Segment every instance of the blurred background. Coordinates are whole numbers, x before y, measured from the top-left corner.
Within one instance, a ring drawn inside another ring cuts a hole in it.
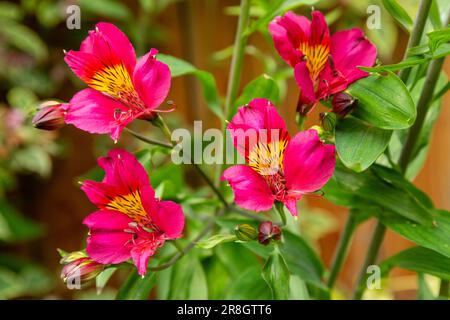
[[[90,135],[69,126],[57,132],[38,131],[31,126],[30,119],[39,101],[56,98],[65,101],[84,86],[71,72],[63,60],[63,49],[77,49],[89,30],[99,21],[113,22],[129,36],[140,56],[153,47],[158,48],[160,52],[178,57],[215,76],[219,92],[225,95],[229,65],[236,28],[239,0],[128,0],[124,1],[102,0],[57,1],[47,0],[25,0],[20,1],[0,1],[0,299],[29,298],[109,298],[114,296],[114,286],[121,282],[120,275],[111,283],[111,287],[98,296],[91,290],[69,291],[59,279],[60,268],[57,247],[71,252],[83,247],[87,230],[81,223],[83,218],[94,210],[77,183],[81,178],[98,174],[93,170],[97,158],[114,145],[108,137]],[[279,111],[288,122],[291,133],[296,131],[294,120],[298,89],[287,67],[275,52],[266,25],[262,25],[249,38],[242,78],[242,86],[264,73],[274,77],[280,88]],[[432,142],[423,169],[415,181],[416,185],[430,195],[438,208],[450,210],[450,168],[449,164],[450,98],[448,93],[443,102],[441,115],[435,127]],[[320,198],[306,198],[300,216],[304,231],[328,267],[347,214],[345,208],[337,207]],[[200,85],[196,78],[188,76],[174,78],[168,98],[176,103],[178,109],[167,117],[172,126],[192,127],[194,120],[203,120],[203,128],[219,126],[219,122],[203,100]],[[309,16],[311,6],[324,12],[332,31],[358,26],[366,29],[367,7],[372,4],[383,6],[376,0],[341,0],[317,1],[305,0],[303,5],[295,4],[295,11]],[[407,33],[381,9],[381,29],[365,30],[367,35],[378,47],[380,60],[385,64],[401,61],[407,42]],[[338,286],[337,298],[352,287],[370,239],[373,221],[368,221],[358,228]],[[384,287],[374,298],[415,299],[418,285],[416,275],[403,270],[394,270]],[[381,258],[389,256],[412,245],[406,240],[390,232],[383,243]],[[166,167],[177,175],[170,177],[193,187],[202,183],[188,168],[176,168]],[[66,24],[69,5],[78,5],[81,10],[81,29],[69,29]],[[267,14],[271,1],[254,0],[251,14],[254,19]],[[416,15],[418,0],[399,0],[412,18]],[[307,127],[318,123],[318,115],[323,109],[317,108],[307,121]],[[135,142],[124,135],[119,144],[132,151]],[[430,289],[436,289],[439,282],[429,278]],[[178,183],[174,180],[170,190],[176,194]],[[444,70],[450,70],[450,64],[448,60]],[[138,123],[136,129],[147,130]],[[152,177],[152,183],[161,178]]]

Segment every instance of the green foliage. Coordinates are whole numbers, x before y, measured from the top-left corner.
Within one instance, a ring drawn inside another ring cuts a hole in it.
[[[424,227],[432,227],[433,205],[427,196],[405,179],[397,172],[391,169],[377,165],[373,165],[370,169],[362,173],[356,173],[347,169],[342,164],[337,163],[335,172],[333,177],[323,189],[326,198],[338,205],[342,205],[367,211],[368,210],[378,212],[390,211],[400,216],[424,225]]]
[[[290,273],[282,255],[276,250],[270,255],[265,264],[262,271],[262,277],[270,287],[273,299],[280,300],[285,300],[289,298],[289,289]]]
[[[373,164],[384,151],[389,143],[391,137],[392,131],[378,128],[369,125],[353,117],[347,117],[338,121],[335,130],[335,137],[337,153],[345,166],[357,172],[363,171]]]
[[[220,97],[217,90],[216,83],[215,79],[211,73],[197,69],[191,64],[175,57],[162,54],[158,54],[158,59],[168,65],[171,71],[172,77],[175,77],[187,75],[194,75],[200,82],[202,86],[203,90],[203,94],[205,101],[212,112],[217,116],[222,119],[224,118],[223,112],[221,108],[221,104]]]
[[[4,200],[0,198],[0,242],[12,243],[17,242],[33,239],[43,234],[43,227],[37,224],[22,216],[10,205]]]
[[[416,110],[412,99],[408,90],[401,80],[393,73],[389,72],[386,76],[374,74],[362,79],[358,80],[348,87],[348,92],[354,97],[358,99],[358,106],[352,115],[376,127],[383,129],[402,129],[410,127],[414,123],[416,116]]]
[[[87,12],[94,15],[102,17],[106,17],[119,20],[125,20],[130,19],[132,15],[128,7],[124,4],[119,1],[109,0],[99,0],[95,1],[85,0],[79,0],[79,4],[82,12]]]
[[[148,272],[143,278],[139,275],[135,269],[132,269],[128,278],[120,289],[117,294],[116,299],[121,300],[148,300],[150,292],[154,286],[156,277],[156,273],[152,272]]]
[[[48,292],[53,286],[53,279],[49,272],[40,266],[12,255],[2,254],[0,257],[0,300],[17,298],[24,296],[39,296]]]
[[[450,280],[450,257],[443,256],[435,251],[421,247],[415,247],[403,251],[393,256],[382,262],[381,261],[380,267],[382,275],[386,276],[393,267],[397,267],[421,273],[430,274],[445,280]]]
[[[216,234],[209,238],[201,241],[197,242],[197,247],[201,248],[202,249],[211,249],[216,246],[222,243],[236,241],[237,239],[235,235],[225,234]]]
[[[234,104],[234,107],[230,114],[233,115],[237,112],[237,108],[241,106],[245,105],[255,98],[263,98],[267,99],[271,101],[276,105],[279,100],[279,90],[276,82],[270,77],[266,75],[262,75],[248,83],[244,88],[242,93],[239,97]]]
[[[412,28],[413,22],[412,20],[406,11],[400,6],[396,0],[382,0],[383,4],[385,8],[391,15],[406,31],[410,31]]]

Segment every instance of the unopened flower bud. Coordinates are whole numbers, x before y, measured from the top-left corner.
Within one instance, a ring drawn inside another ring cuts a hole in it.
[[[268,245],[271,241],[272,240],[277,241],[281,240],[281,230],[279,226],[275,225],[270,221],[263,221],[259,226],[258,241],[263,245]]]
[[[338,116],[343,117],[344,117],[351,112],[357,107],[358,101],[348,94],[344,92],[340,92],[340,93],[335,94],[332,100],[333,112],[337,114]]]
[[[76,251],[69,253],[62,253],[64,252],[59,250],[59,254],[60,253],[62,257],[59,263],[65,265],[82,258],[87,258],[88,256],[85,252],[81,251]]]
[[[42,103],[39,107],[37,112],[33,118],[32,123],[36,128],[44,130],[56,130],[64,126],[65,122],[64,121],[64,115],[63,104],[55,101],[49,101]]]
[[[91,259],[83,252],[73,252],[68,254],[61,259],[61,263],[64,264],[61,273],[61,279],[71,288],[75,288],[78,286],[80,287],[89,283],[99,275],[104,269],[105,265],[96,262]]]
[[[257,230],[255,228],[248,224],[240,224],[235,227],[235,234],[238,239],[242,241],[249,241],[253,240],[257,238],[258,234]]]
[[[321,124],[324,131],[329,132],[334,132],[334,130],[336,123],[336,115],[333,113],[322,112],[320,115]]]

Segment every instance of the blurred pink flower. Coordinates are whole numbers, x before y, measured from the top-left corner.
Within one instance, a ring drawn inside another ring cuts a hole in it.
[[[238,152],[245,158],[247,165],[235,165],[225,170],[221,179],[228,181],[233,190],[235,197],[235,203],[245,209],[256,211],[263,211],[271,209],[275,201],[280,201],[288,208],[293,216],[297,215],[296,203],[303,195],[317,191],[331,178],[335,165],[335,147],[331,145],[326,145],[321,142],[315,129],[300,132],[291,139],[288,133],[285,124],[272,103],[265,99],[254,99],[247,105],[239,108],[238,112],[229,124],[228,129]]]
[[[181,237],[185,220],[181,206],[171,201],[161,201],[155,198],[155,194],[152,188],[146,171],[133,155],[123,150],[116,149],[109,152],[107,157],[99,158],[98,163],[105,172],[105,176],[102,182],[84,181],[82,188],[92,203],[94,203],[100,210],[91,214],[83,222],[89,229],[89,236],[87,240],[87,253],[94,260],[103,264],[118,264],[131,258],[136,266],[140,275],[144,275],[147,270],[148,260],[165,241]]]
[[[319,100],[326,99],[331,95],[346,89],[348,85],[357,80],[368,75],[368,73],[357,68],[359,66],[371,67],[376,60],[377,52],[376,47],[366,38],[362,30],[357,28],[337,32],[331,36],[323,14],[318,11],[312,11],[312,21],[303,16],[299,16],[292,12],[287,12],[284,16],[275,18],[269,25],[269,30],[272,35],[275,47],[282,58],[293,67],[296,81],[301,90],[297,110],[300,114],[307,115]]]
[[[66,123],[72,124],[80,129],[93,133],[109,133],[112,139],[116,141],[124,127],[136,118],[147,119],[153,118],[157,107],[166,99],[171,83],[171,74],[167,65],[156,60],[157,49],[153,49],[137,61],[134,49],[127,37],[116,27],[109,23],[97,23],[95,30],[89,31],[89,35],[82,43],[79,51],[68,51],[65,56],[65,60],[74,73],[90,87],[79,92],[71,99],[65,119]]]

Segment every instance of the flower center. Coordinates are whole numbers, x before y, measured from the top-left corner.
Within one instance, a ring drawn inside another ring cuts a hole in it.
[[[307,42],[301,42],[299,49],[303,54],[306,60],[306,64],[313,82],[316,82],[318,78],[320,73],[324,68],[327,61],[330,49],[328,44],[324,44],[312,45]]]
[[[92,88],[104,93],[114,98],[119,100],[128,107],[140,110],[145,109],[145,106],[142,100],[137,93],[132,82],[130,75],[124,65],[121,63],[111,66],[107,66],[94,74],[87,84]]]
[[[142,204],[141,198],[139,190],[126,195],[119,195],[112,199],[112,201],[106,204],[106,208],[120,212],[128,216],[139,224],[146,225],[148,217],[146,212]]]
[[[269,143],[258,142],[249,153],[248,158],[249,166],[257,172],[263,177],[278,200],[282,199],[287,194],[283,169],[283,161],[285,149],[288,143],[288,139],[283,139],[281,140],[273,141]]]

